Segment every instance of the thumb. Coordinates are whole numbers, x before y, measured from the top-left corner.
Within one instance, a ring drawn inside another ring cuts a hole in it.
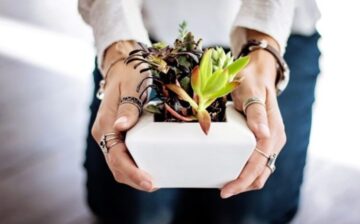
[[[138,99],[140,103],[141,102],[138,98],[130,96],[126,96],[121,98],[117,113],[117,118],[114,124],[114,128],[118,131],[121,132],[129,130],[132,127],[136,124],[140,115],[140,110],[142,109],[142,105],[137,102]]]

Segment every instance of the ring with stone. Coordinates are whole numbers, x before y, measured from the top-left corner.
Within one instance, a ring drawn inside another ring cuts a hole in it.
[[[274,172],[276,168],[275,164],[277,156],[277,154],[276,153],[269,155],[257,148],[255,148],[255,152],[256,151],[261,155],[267,159],[267,163],[266,165],[271,171],[272,174]]]
[[[111,148],[115,146],[116,145],[121,142],[120,135],[112,132],[110,133],[104,134],[101,138],[99,145],[101,149],[104,154],[108,154]],[[111,141],[111,145],[110,143]]]

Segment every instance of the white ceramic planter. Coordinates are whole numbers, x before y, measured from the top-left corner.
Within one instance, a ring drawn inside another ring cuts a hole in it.
[[[184,123],[154,122],[154,118],[153,114],[145,112],[136,126],[127,133],[126,144],[130,152],[139,168],[144,170],[151,174],[154,180],[154,186],[162,188],[220,188],[228,182],[237,178],[254,149],[256,144],[255,138],[252,132],[248,129],[244,117],[229,104],[226,112],[227,122],[212,122],[209,134],[205,135],[202,131],[198,123]]]

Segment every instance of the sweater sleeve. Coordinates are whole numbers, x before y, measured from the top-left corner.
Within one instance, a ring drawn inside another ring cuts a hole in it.
[[[290,34],[296,5],[296,0],[243,0],[240,8],[234,22],[230,37],[232,49],[234,54],[238,54],[242,45],[246,42],[244,31],[244,28],[255,30],[266,34],[274,38],[278,43],[281,50],[281,54],[284,54],[286,46],[287,40]]]
[[[122,40],[132,40],[145,43],[146,44],[150,44],[148,34],[143,22],[141,11],[142,0],[80,0],[78,2],[78,9],[84,21],[92,27],[99,66],[101,69],[104,52],[109,46],[115,42]]]

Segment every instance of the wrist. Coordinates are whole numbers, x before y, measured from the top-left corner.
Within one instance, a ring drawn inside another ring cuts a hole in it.
[[[127,58],[130,52],[136,49],[138,44],[134,41],[130,40],[125,40],[123,41],[119,41],[112,44],[106,49],[104,53],[103,64],[101,65],[101,69],[104,77],[109,71],[108,70],[113,66],[114,62],[123,60]]]
[[[127,40],[125,41],[119,41],[114,43],[107,48],[104,53],[103,63],[100,67],[101,73],[103,77],[103,81],[102,79],[99,84],[99,88],[96,95],[99,100],[102,100],[104,96],[105,87],[107,84],[109,78],[109,74],[114,68],[118,64],[124,64],[124,60],[128,57],[129,53],[135,49],[136,49],[136,41]]]
[[[273,56],[267,52],[265,51],[253,51],[248,54],[250,57],[250,62],[248,66],[254,71],[253,75],[259,77],[265,81],[266,83],[271,84],[275,86],[276,81],[277,77],[277,63]]]
[[[268,78],[272,81],[272,85],[276,86],[276,91],[278,95],[284,90],[288,82],[289,78],[289,73],[287,64],[281,55],[279,51],[279,46],[275,40],[269,36],[258,32],[249,30],[248,33],[249,33],[248,37],[254,39],[248,39],[246,43],[242,47],[239,56],[244,56],[252,54],[256,56],[251,58],[251,61],[260,61],[260,63],[253,63],[258,65],[260,70],[264,71],[264,67],[266,68],[267,72],[264,73],[268,75]],[[276,65],[271,67],[271,64]],[[258,39],[262,37],[264,39]],[[271,72],[275,70],[275,73]],[[270,71],[267,69],[271,69]]]
[[[277,51],[280,53],[280,46],[278,42],[272,37],[264,33],[256,31],[257,30],[246,29],[246,41],[252,40],[256,40],[261,41],[259,40],[264,40],[272,47]]]

